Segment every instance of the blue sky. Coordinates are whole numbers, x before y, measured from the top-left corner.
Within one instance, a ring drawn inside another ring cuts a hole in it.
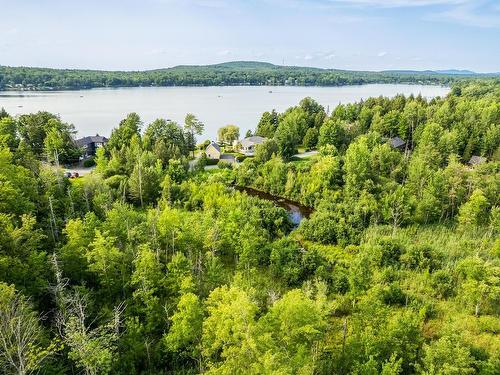
[[[500,71],[500,0],[201,0],[89,0],[83,1],[71,0],[0,0],[0,65],[137,70],[167,67],[182,64],[206,64],[236,60],[256,60],[282,64],[360,70],[406,69],[469,69],[481,72]]]

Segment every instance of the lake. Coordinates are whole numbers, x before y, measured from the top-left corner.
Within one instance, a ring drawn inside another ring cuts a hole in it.
[[[194,113],[205,125],[205,132],[197,140],[215,139],[218,128],[228,124],[238,125],[242,136],[249,129],[255,129],[262,113],[274,109],[281,111],[298,104],[302,98],[309,96],[330,110],[340,103],[351,103],[374,96],[382,96],[392,97],[398,94],[419,95],[429,98],[446,95],[449,91],[448,87],[424,85],[382,84],[369,84],[371,85],[330,87],[262,86],[163,87],[150,87],[43,92],[11,91],[0,92],[0,108],[3,107],[12,115],[24,114],[43,110],[59,114],[62,120],[74,124],[79,136],[99,134],[108,137],[110,133],[129,112],[137,112],[146,125],[157,118],[171,119],[182,124],[186,113]]]

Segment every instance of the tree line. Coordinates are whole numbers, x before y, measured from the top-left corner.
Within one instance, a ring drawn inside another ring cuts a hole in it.
[[[103,71],[0,66],[0,90],[16,89],[33,90],[71,90],[110,87],[128,87],[151,86],[157,87],[170,86],[217,86],[240,85],[269,85],[324,86],[358,85],[372,83],[396,83],[437,84],[446,85],[454,82],[474,79],[474,76],[458,76],[428,72],[369,72],[296,67],[278,66],[270,64],[246,62],[236,62],[205,66],[179,66],[171,68],[145,71]]]

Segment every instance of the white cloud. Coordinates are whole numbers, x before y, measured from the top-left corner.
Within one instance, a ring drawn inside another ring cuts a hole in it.
[[[487,7],[479,9],[477,5],[469,4],[464,4],[459,6],[454,7],[442,12],[432,14],[428,16],[428,19],[432,20],[453,22],[468,26],[484,28],[500,28],[500,10],[498,6]]]
[[[339,3],[355,5],[363,5],[381,7],[420,7],[424,6],[447,5],[457,5],[467,3],[473,0],[327,0],[331,3]]]
[[[165,4],[189,5],[193,5],[201,7],[210,8],[225,8],[231,3],[226,0],[151,0],[154,2]]]
[[[149,52],[150,55],[161,55],[166,53],[165,49],[163,48],[155,48],[150,51]]]
[[[231,54],[231,51],[229,50],[221,50],[217,52],[217,55],[220,56],[227,56]]]
[[[387,52],[386,51],[382,51],[378,53],[377,56],[379,57],[383,57],[387,55]]]
[[[335,7],[340,5],[360,8],[364,7],[383,8],[407,8],[414,7],[429,8],[429,13],[423,17],[428,20],[452,22],[464,25],[485,28],[500,28],[500,3],[496,0],[318,0]]]

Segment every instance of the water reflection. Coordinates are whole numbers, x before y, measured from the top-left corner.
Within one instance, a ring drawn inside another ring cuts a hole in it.
[[[304,206],[298,203],[284,198],[278,197],[268,193],[250,188],[248,187],[234,186],[235,189],[239,191],[244,192],[251,196],[256,196],[262,199],[271,201],[278,206],[284,208],[288,213],[290,220],[295,226],[299,225],[303,218],[309,218],[313,211],[313,209],[309,207]]]

